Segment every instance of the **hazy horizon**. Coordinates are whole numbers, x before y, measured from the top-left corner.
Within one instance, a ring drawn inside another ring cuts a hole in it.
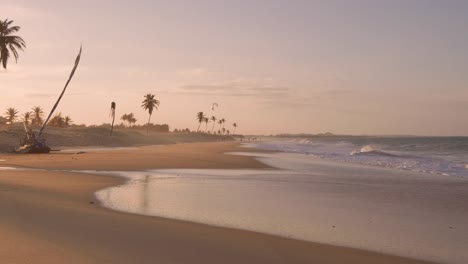
[[[71,116],[75,123],[97,124],[110,123],[109,108],[112,101],[117,103],[117,118],[128,112],[135,113],[139,125],[147,121],[147,114],[140,106],[145,93],[154,93],[162,105],[153,114],[151,122],[178,128],[197,129],[196,113],[201,111],[227,120],[226,127],[235,122],[239,125],[237,132],[246,134],[317,133],[384,135],[468,136],[468,123],[464,120],[468,113],[468,35],[464,28],[468,21],[468,1],[262,1],[88,1],[42,1],[22,0],[11,2],[0,0],[0,19],[10,19],[21,28],[19,35],[26,41],[27,47],[16,64],[11,59],[7,71],[0,69],[0,113],[12,106],[23,112],[38,104],[49,111],[63,87],[81,43],[83,47],[82,61],[57,111]],[[215,101],[220,105],[213,113],[210,108]]]

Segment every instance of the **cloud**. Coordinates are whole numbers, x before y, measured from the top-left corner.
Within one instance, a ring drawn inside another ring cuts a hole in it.
[[[186,85],[180,87],[181,93],[189,94],[202,95],[232,96],[245,97],[273,98],[278,97],[290,97],[290,89],[286,87],[275,87],[273,86],[269,87],[261,86],[253,87],[249,86],[245,87],[238,86],[222,85]]]

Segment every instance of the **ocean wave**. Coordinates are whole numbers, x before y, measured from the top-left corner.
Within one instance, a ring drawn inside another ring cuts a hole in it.
[[[422,137],[418,138],[410,137],[405,138],[391,137],[339,137],[335,138],[300,138],[259,142],[254,145],[258,148],[284,152],[304,154],[313,157],[345,162],[357,163],[365,165],[376,166],[421,172],[425,172],[433,174],[468,177],[468,152],[466,151],[468,143],[468,138],[434,138]]]
[[[375,148],[377,147],[371,145],[367,145],[362,147],[358,150],[355,150],[350,153],[350,155],[378,155],[391,157],[395,157],[399,156],[391,153],[389,153]]]

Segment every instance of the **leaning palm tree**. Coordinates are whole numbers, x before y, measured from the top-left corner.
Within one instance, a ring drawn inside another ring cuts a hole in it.
[[[25,42],[20,36],[12,35],[20,30],[20,26],[12,26],[13,21],[8,19],[4,20],[0,20],[0,61],[4,69],[6,69],[8,61],[10,57],[10,53],[12,53],[16,62],[18,58],[18,50],[23,50],[26,46]]]
[[[144,97],[144,99],[141,106],[144,110],[148,110],[149,116],[147,124],[147,135],[149,130],[150,119],[154,109],[158,110],[157,109],[160,104],[160,101],[154,98],[156,96],[153,94],[146,94]]]
[[[12,107],[11,107],[7,109],[5,113],[5,117],[10,124],[12,124],[17,120],[18,114],[19,113],[18,110]]]
[[[36,106],[32,108],[32,119],[31,123],[34,125],[42,125],[43,121],[43,117],[44,113],[43,109],[40,106]]]
[[[217,118],[214,116],[212,116],[211,119],[211,121],[213,121],[212,132],[214,135],[214,129],[216,122]]]
[[[199,125],[197,129],[197,131],[198,133],[202,122],[204,122],[205,116],[203,112],[198,112],[197,114],[197,118],[196,118],[199,123]]]
[[[25,112],[22,117],[23,121],[27,127],[28,124],[29,125],[31,118],[32,113],[30,112]]]
[[[234,130],[233,133],[234,135],[237,127],[237,123],[233,123]]]

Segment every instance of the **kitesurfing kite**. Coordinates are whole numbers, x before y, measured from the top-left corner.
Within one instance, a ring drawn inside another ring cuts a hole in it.
[[[211,110],[214,111],[216,106],[217,107],[218,107],[218,103],[213,103],[211,107]]]

